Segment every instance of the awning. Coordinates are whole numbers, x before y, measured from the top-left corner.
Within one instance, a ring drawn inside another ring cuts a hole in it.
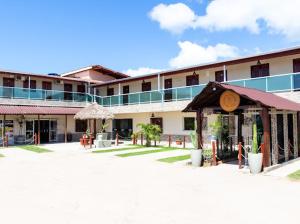
[[[23,106],[5,105],[0,105],[0,115],[75,115],[76,113],[82,109],[83,108],[63,107],[53,107],[33,106]]]
[[[300,104],[274,94],[266,92],[256,89],[249,88],[226,84],[215,82],[209,82],[205,88],[196,96],[194,98],[187,106],[182,112],[189,112],[196,111],[200,108],[211,107],[216,107],[220,106],[219,101],[220,95],[226,90],[231,90],[240,95],[241,99],[240,106],[249,105],[259,105],[279,110],[300,111]]]

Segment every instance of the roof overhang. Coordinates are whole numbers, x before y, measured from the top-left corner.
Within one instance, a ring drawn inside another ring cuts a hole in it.
[[[0,115],[75,115],[79,110],[80,112],[81,108],[61,107],[53,107],[33,106],[24,106],[6,105],[0,105]]]

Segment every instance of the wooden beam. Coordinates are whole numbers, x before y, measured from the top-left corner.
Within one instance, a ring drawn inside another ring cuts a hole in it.
[[[277,126],[277,114],[273,114],[272,112],[271,117],[271,124],[272,128],[271,132],[272,136],[272,165],[274,165],[278,164],[278,153],[279,153],[278,149]]]
[[[299,153],[298,146],[298,129],[297,114],[293,114],[293,138],[294,154],[294,158],[297,158],[298,156],[298,151]]]
[[[203,116],[202,109],[199,109],[196,113],[197,127],[197,131],[196,129],[197,135],[197,141],[198,147],[196,148],[200,149],[203,149],[203,137],[202,130]]]
[[[67,119],[67,115],[65,115],[65,130],[64,131],[65,143],[67,143],[67,122],[68,124]]]
[[[270,124],[268,108],[267,107],[263,107],[261,113],[260,112],[263,125],[263,133],[264,151],[263,166],[266,167],[270,166],[271,165],[270,162]]]
[[[93,133],[95,137],[97,132],[96,127],[96,119],[94,119],[93,122]]]
[[[287,114],[283,114],[283,127],[284,143],[284,153],[285,161],[288,161],[289,159],[289,150],[288,135],[288,118]]]

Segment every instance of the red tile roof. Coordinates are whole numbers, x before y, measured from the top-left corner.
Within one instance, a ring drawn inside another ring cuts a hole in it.
[[[209,107],[219,107],[219,98],[223,91],[227,90],[231,90],[235,92],[245,100],[240,102],[242,107],[242,104],[247,105],[251,105],[260,104],[260,105],[279,110],[300,111],[300,104],[274,94],[255,89],[226,84],[215,82],[209,82],[205,88],[196,96],[195,96],[193,100],[183,111],[186,112],[191,111],[195,111],[200,108]]]
[[[0,105],[0,114],[3,115],[75,115],[78,111],[82,109],[83,108],[77,108],[57,107],[51,107],[31,106],[20,106],[4,105]]]

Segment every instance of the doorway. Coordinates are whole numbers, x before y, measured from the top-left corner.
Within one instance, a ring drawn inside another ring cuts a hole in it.
[[[128,100],[129,102],[128,98],[129,90],[129,85],[125,86],[123,86],[123,95],[124,93],[123,98],[123,105],[128,105]]]
[[[116,133],[118,133],[121,139],[130,139],[133,129],[133,119],[114,119],[113,122],[113,136],[115,139]]]
[[[165,90],[164,95],[164,100],[167,101],[172,101],[172,79],[165,79],[164,82],[164,86]]]
[[[40,142],[43,143],[48,143],[49,141],[49,135],[50,131],[49,124],[49,120],[40,120]],[[38,132],[38,121],[34,122],[34,128],[36,135]]]

